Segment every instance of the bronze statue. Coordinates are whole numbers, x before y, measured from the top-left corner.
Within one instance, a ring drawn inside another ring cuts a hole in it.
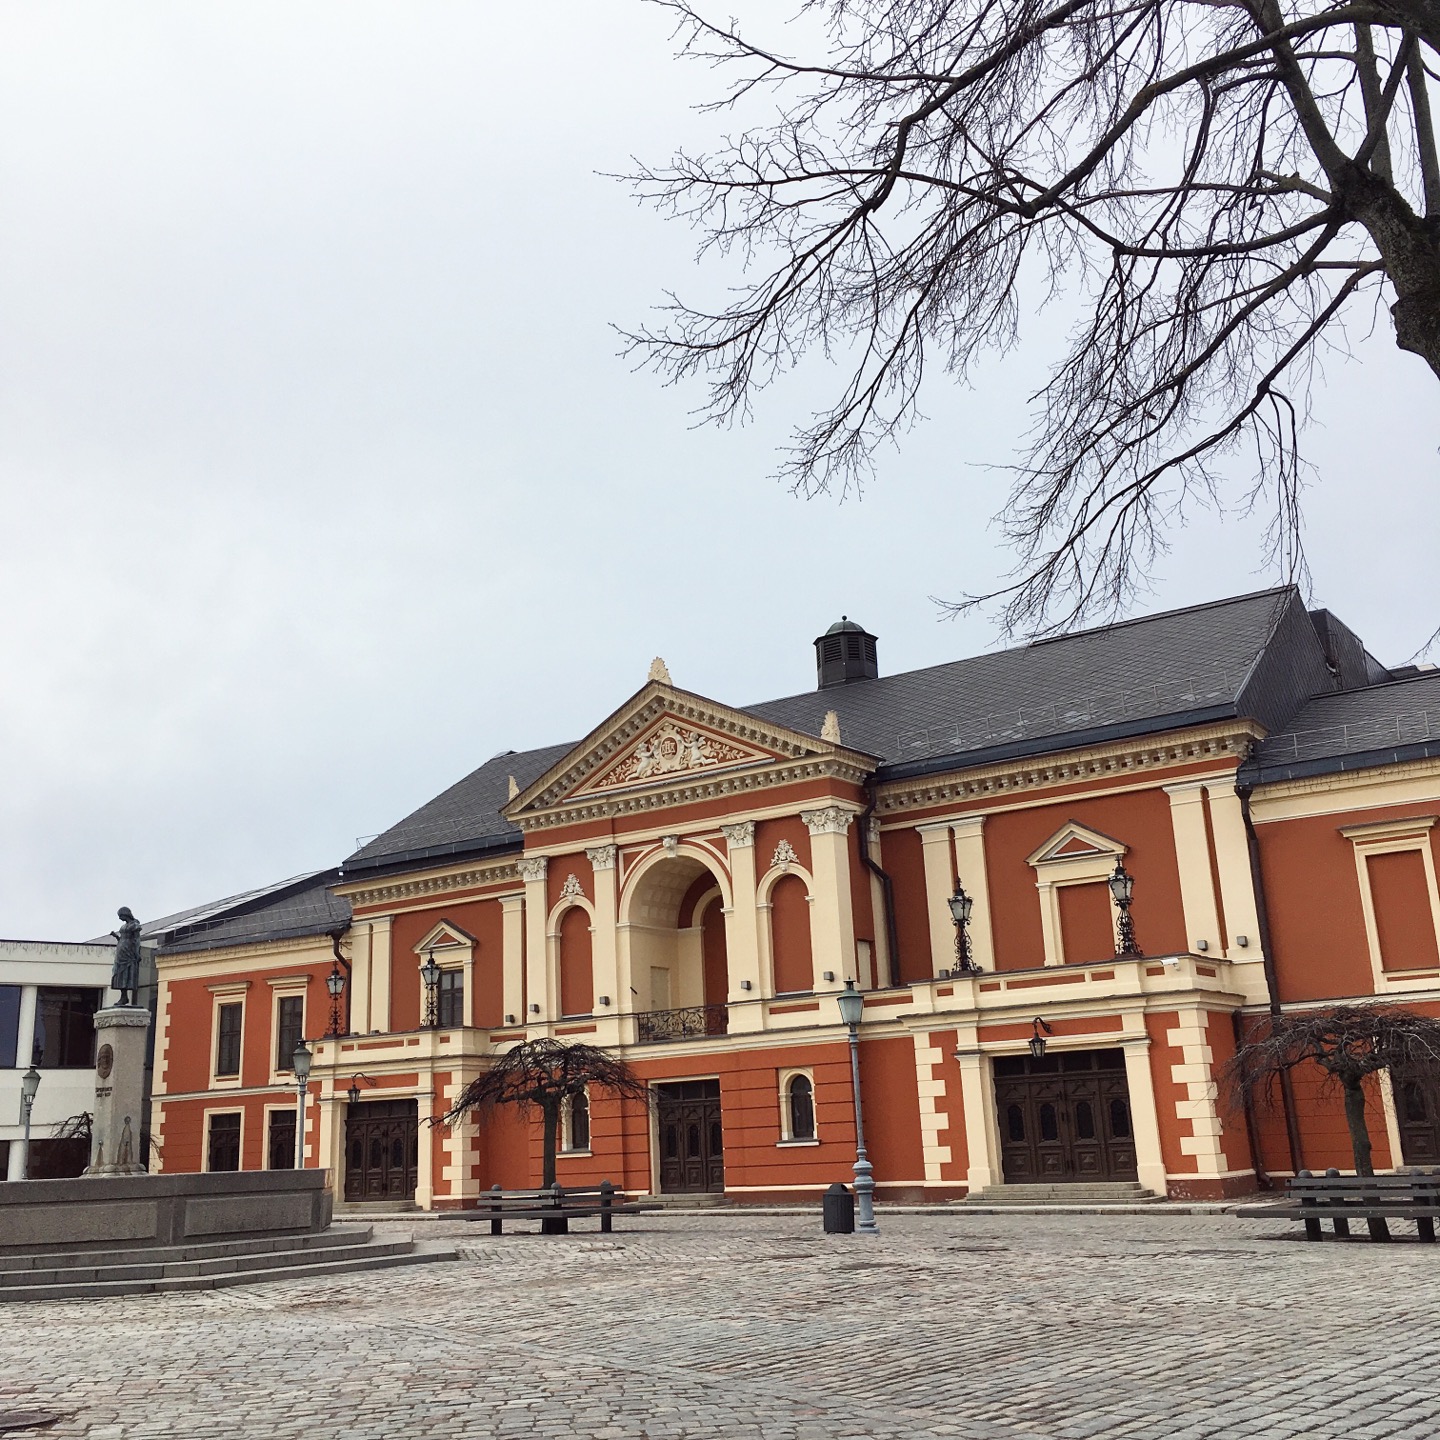
[[[120,930],[110,932],[117,940],[110,987],[120,992],[120,1005],[134,1005],[139,986],[141,925],[127,906],[122,906],[117,913],[121,923]]]

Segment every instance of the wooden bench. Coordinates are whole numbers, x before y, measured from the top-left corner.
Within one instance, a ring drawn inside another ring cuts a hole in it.
[[[1435,1220],[1440,1217],[1440,1170],[1413,1170],[1378,1176],[1343,1176],[1333,1168],[1320,1177],[1304,1170],[1287,1184],[1285,1201],[1275,1204],[1240,1207],[1236,1212],[1241,1218],[1302,1220],[1308,1241],[1323,1239],[1322,1220],[1330,1220],[1335,1236],[1350,1236],[1350,1220],[1365,1219],[1373,1239],[1389,1239],[1384,1220],[1403,1219],[1414,1221],[1420,1241],[1435,1241]]]
[[[608,1181],[595,1188],[564,1188],[557,1183],[547,1189],[507,1192],[497,1185],[474,1206],[457,1213],[466,1220],[490,1220],[491,1235],[502,1235],[504,1220],[537,1219],[542,1220],[542,1233],[568,1233],[569,1219],[599,1217],[601,1233],[611,1233],[614,1216],[663,1210],[659,1203],[630,1200]]]

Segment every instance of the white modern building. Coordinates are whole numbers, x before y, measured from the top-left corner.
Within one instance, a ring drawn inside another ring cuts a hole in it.
[[[79,1174],[88,1160],[88,1141],[59,1136],[67,1122],[94,1111],[95,1092],[93,1015],[97,1008],[118,1002],[118,993],[108,988],[115,953],[111,944],[0,940],[0,1175],[13,1181],[24,1177],[26,1166],[21,1095],[22,1075],[33,1062],[41,1077],[31,1116],[30,1178],[50,1178]]]

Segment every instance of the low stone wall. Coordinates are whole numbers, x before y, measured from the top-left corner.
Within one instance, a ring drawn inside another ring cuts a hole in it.
[[[331,1223],[332,1203],[325,1170],[276,1171],[95,1177],[0,1183],[0,1255],[53,1250],[100,1250],[195,1243],[269,1235],[320,1232]]]

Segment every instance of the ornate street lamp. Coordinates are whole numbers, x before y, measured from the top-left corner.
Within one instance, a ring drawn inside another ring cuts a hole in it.
[[[1143,953],[1137,945],[1133,921],[1130,915],[1134,885],[1134,879],[1125,868],[1122,859],[1117,857],[1116,866],[1107,883],[1119,913],[1117,928],[1119,943],[1116,958],[1142,958]]]
[[[346,982],[337,962],[332,962],[332,970],[326,978],[326,987],[331,999],[330,1022],[327,1036],[334,1037],[341,1035],[341,1002]]]
[[[356,1106],[361,1100],[361,1091],[359,1082],[363,1080],[369,1085],[373,1086],[374,1082],[371,1078],[362,1073],[357,1073],[353,1077],[347,1092],[347,1098],[351,1107]]]
[[[31,1116],[35,1100],[41,1080],[41,1076],[33,1061],[21,1080],[21,1113],[20,1118],[24,1128],[21,1179],[28,1179]]]
[[[1032,1057],[1040,1060],[1046,1054],[1047,1043],[1044,1036],[1053,1032],[1051,1025],[1037,1016],[1032,1022],[1032,1036],[1027,1043]]]
[[[420,973],[425,989],[425,998],[423,1026],[432,1029],[438,1027],[438,984],[442,968],[434,960],[433,949],[428,952],[426,962],[420,966]]]
[[[955,892],[947,901],[956,930],[956,963],[951,973],[955,976],[980,972],[981,968],[973,960],[968,932],[968,926],[974,902],[964,889],[962,883],[957,879]]]
[[[864,997],[856,989],[854,980],[847,978],[844,990],[838,993],[837,1000],[842,1021],[848,1027],[852,1077],[852,1090],[857,1140],[857,1156],[853,1169],[858,1212],[857,1233],[876,1234],[878,1230],[874,1215],[873,1199],[875,1183],[864,1140],[858,1045],[858,1025],[863,1015]]]
[[[292,1056],[293,1073],[296,1081],[297,1099],[295,1166],[297,1170],[304,1168],[304,1135],[309,1076],[311,1072],[312,1054],[303,1036]]]

